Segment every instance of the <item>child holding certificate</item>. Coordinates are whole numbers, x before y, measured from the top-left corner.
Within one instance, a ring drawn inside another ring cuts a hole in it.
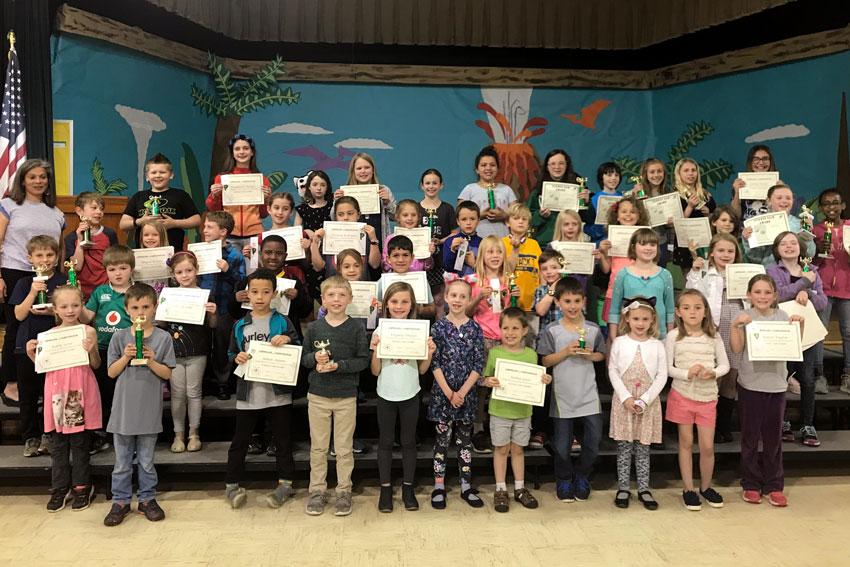
[[[659,396],[667,380],[667,362],[663,343],[659,339],[659,318],[655,309],[656,297],[637,297],[623,299],[622,323],[618,328],[619,336],[613,341],[608,364],[608,375],[614,389],[611,411],[610,435],[617,443],[617,460],[618,490],[615,497],[615,505],[619,508],[628,508],[630,498],[630,472],[633,460],[637,479],[639,500],[647,510],[657,510],[658,504],[649,492],[650,462],[650,444],[662,442],[662,410]]]
[[[798,235],[801,231],[801,225],[799,217],[790,215],[794,203],[795,197],[790,187],[783,184],[778,184],[771,187],[768,191],[766,203],[770,208],[770,212],[786,212],[789,230]],[[742,232],[744,252],[749,261],[755,263],[760,263],[766,266],[776,263],[771,247],[767,245],[750,248],[748,239],[752,232],[750,227]],[[804,241],[803,257],[814,258],[816,253],[815,240]]]
[[[493,464],[496,485],[494,497],[494,507],[497,512],[508,512],[510,501],[506,485],[506,474],[508,455],[510,454],[511,466],[515,482],[514,499],[526,508],[536,509],[539,503],[524,485],[524,448],[530,440],[532,406],[528,404],[492,399],[489,405],[491,439],[495,447]],[[484,372],[483,385],[490,388],[501,386],[495,374],[496,360],[503,359],[537,365],[537,354],[533,349],[523,346],[523,340],[529,329],[525,312],[518,308],[510,307],[501,314],[500,321],[502,344],[490,350]],[[545,373],[539,378],[543,384],[549,384],[553,378]]]
[[[598,211],[598,201],[600,196],[605,196],[614,197],[623,195],[618,189],[621,182],[621,178],[622,172],[619,166],[613,162],[605,162],[598,167],[596,180],[601,192],[592,195],[591,201],[593,208]],[[592,242],[599,242],[605,235],[605,226],[600,224],[586,224],[585,231],[590,237]]]
[[[414,261],[413,256],[413,242],[406,236],[393,236],[386,244],[387,259],[388,265],[391,269],[391,273],[398,274],[406,274],[410,272]],[[424,287],[424,292],[426,296],[426,302],[420,304],[418,308],[418,316],[421,318],[433,318],[435,313],[434,301],[431,292],[426,280]],[[384,290],[384,277],[378,284],[378,297],[382,297]]]
[[[775,307],[777,298],[776,285],[771,276],[759,274],[751,278],[748,284],[747,297],[753,307],[744,311],[732,322],[730,344],[734,352],[743,355],[738,374],[738,402],[741,430],[741,480],[744,501],[754,504],[760,504],[762,495],[766,495],[773,506],[785,507],[788,499],[783,495],[784,482],[781,431],[786,402],[787,370],[786,361],[751,361],[746,345],[747,340],[745,327],[752,322],[766,321],[773,322],[801,322],[801,331],[803,320],[798,314],[790,317],[783,311]],[[758,451],[760,441],[762,446],[761,456]]]
[[[700,460],[700,494],[711,507],[719,508],[723,506],[723,499],[711,486],[714,464],[713,430],[715,424],[718,393],[718,378],[728,373],[729,365],[723,342],[714,325],[706,298],[697,290],[689,289],[682,292],[676,304],[676,328],[670,331],[665,342],[668,374],[672,379],[672,386],[667,401],[667,420],[678,424],[679,442],[679,464],[684,487],[683,498],[685,508],[692,511],[701,510],[700,498],[694,490],[692,449],[694,440],[693,429],[695,424],[698,432]]]
[[[700,169],[696,161],[690,158],[681,158],[674,167],[673,187],[679,195],[683,209],[683,218],[697,218],[708,217],[717,207],[712,195],[702,186]],[[673,263],[681,268],[684,274],[689,270],[693,262],[693,257],[686,242],[678,242],[673,254]]]
[[[410,229],[421,228],[420,223],[422,215],[422,211],[418,203],[411,199],[404,199],[397,204],[395,216],[399,227],[405,229]],[[434,264],[434,258],[430,257],[425,259],[411,259],[409,271],[421,271],[430,270]],[[389,272],[393,271],[392,267],[388,261],[388,242],[397,235],[390,234],[385,237],[382,258],[382,268],[383,272]],[[432,255],[436,253],[436,246],[433,240],[430,244],[429,251]]]
[[[810,302],[818,314],[826,309],[828,300],[823,290],[823,283],[816,267],[808,265],[809,258],[803,258],[804,243],[799,235],[789,231],[778,234],[774,242],[773,253],[776,264],[767,266],[766,272],[775,281],[779,302],[794,301],[804,306]],[[802,420],[802,426],[799,432],[804,446],[818,447],[820,443],[813,424],[815,409],[815,393],[814,372],[817,361],[817,349],[813,346],[803,350],[803,362],[791,362],[788,367],[794,374],[799,384]],[[784,420],[782,427],[782,440],[794,442],[794,434],[789,420]]]
[[[309,238],[317,230],[322,228],[324,222],[331,220],[331,209],[333,205],[333,188],[329,177],[323,170],[309,172],[306,181],[306,189],[303,194],[302,203],[295,208],[296,214],[294,226],[303,226]]]
[[[733,181],[732,188],[733,192],[731,206],[738,216],[746,220],[755,216],[769,212],[769,207],[764,200],[740,199],[740,191],[747,183],[739,177]],[[769,147],[762,144],[755,144],[748,150],[745,172],[776,172],[775,160]]]
[[[543,161],[542,174],[536,186],[529,196],[526,204],[532,214],[531,225],[534,231],[535,238],[543,248],[551,241],[560,221],[560,215],[553,215],[553,210],[541,208],[542,187],[544,182],[550,182],[578,184],[578,176],[573,167],[572,158],[562,149],[554,149],[547,153]],[[593,224],[596,214],[591,201],[590,191],[586,188],[579,192],[579,199],[584,201],[585,206],[580,212],[585,223]]]
[[[515,287],[519,287],[520,293],[516,301],[516,306],[526,311],[532,310],[534,292],[539,285],[539,277],[538,258],[541,253],[541,249],[537,241],[527,235],[531,218],[531,212],[524,204],[516,202],[508,207],[506,223],[511,233],[502,239],[508,258],[509,271],[514,275]]]
[[[428,272],[428,279],[435,302],[436,318],[441,318],[445,316],[443,266],[444,244],[450,236],[458,233],[458,227],[455,209],[448,203],[440,200],[439,193],[444,187],[442,175],[437,169],[429,168],[420,176],[420,187],[426,196],[419,203],[423,214],[421,226],[431,228],[432,240],[437,248],[433,256],[433,266]]]
[[[52,298],[56,315],[60,323],[55,329],[81,328],[85,331],[82,346],[88,353],[88,364],[47,372],[44,387],[44,432],[52,432],[51,465],[51,497],[47,505],[48,512],[58,512],[65,507],[68,495],[73,488],[73,510],[78,511],[88,508],[93,495],[93,487],[90,481],[90,445],[89,432],[102,427],[101,401],[97,384],[92,369],[100,366],[101,362],[97,348],[97,338],[94,328],[82,325],[79,319],[83,304],[83,295],[79,288],[65,285],[55,288]],[[35,363],[38,340],[33,339],[27,342],[27,356]]]
[[[431,496],[432,508],[443,510],[446,506],[445,478],[447,452],[454,437],[456,447],[462,499],[474,508],[482,508],[483,502],[478,495],[478,491],[471,486],[472,443],[471,437],[478,404],[478,391],[476,384],[484,367],[484,342],[482,330],[476,321],[467,315],[472,293],[470,281],[474,276],[459,278],[454,273],[445,275],[446,283],[446,301],[450,314],[434,323],[430,334],[436,346],[431,365],[434,376],[427,419],[435,423],[436,435],[434,450],[434,468],[435,486]],[[492,239],[500,244],[499,238],[493,235]]]
[[[149,248],[156,248],[169,246],[166,231],[162,224],[153,219],[148,219],[141,222],[141,226],[139,230],[139,244],[138,248],[142,249]],[[138,281],[145,284],[152,286],[158,295],[164,287],[168,287],[168,278],[160,278],[156,279],[142,279]]]
[[[458,197],[458,205],[465,201],[472,201],[478,206],[481,213],[482,221],[478,231],[482,237],[494,235],[500,238],[508,235],[508,230],[505,224],[506,218],[506,211],[510,204],[516,201],[516,196],[511,187],[497,181],[499,173],[499,157],[496,149],[491,146],[486,146],[477,155],[474,162],[475,172],[478,178],[476,182],[468,184],[463,188]]]
[[[244,463],[251,437],[259,420],[265,415],[273,433],[278,481],[275,490],[266,496],[266,503],[273,508],[278,508],[293,495],[294,463],[291,446],[290,428],[293,386],[245,380],[244,371],[237,376],[236,405],[236,424],[233,438],[228,453],[225,494],[226,500],[233,509],[243,506],[247,498],[246,490],[238,485],[244,474]],[[298,344],[298,336],[292,322],[285,316],[271,309],[271,301],[276,291],[277,281],[273,272],[263,268],[256,271],[248,277],[248,298],[254,309],[235,323],[231,334],[228,355],[239,365],[243,365],[249,361],[249,342],[254,341],[268,343],[277,347],[289,344]]]
[[[722,233],[732,235],[736,240],[736,245],[739,250],[739,255],[743,260],[744,254],[742,244],[740,240],[741,235],[740,217],[731,206],[725,205],[720,205],[713,211],[709,217],[710,226],[713,234],[717,234]],[[752,232],[752,228],[748,228],[748,237]]]
[[[395,220],[396,201],[389,187],[379,183],[374,159],[368,153],[358,153],[352,157],[349,167],[349,174],[345,185],[378,185],[378,191],[380,214],[364,214],[361,220],[374,229],[373,240],[382,241],[384,237],[390,233],[390,221]],[[334,194],[334,198],[337,202],[344,194],[344,190],[338,188]]]
[[[370,347],[372,351],[370,366],[372,374],[377,376],[377,416],[379,428],[378,465],[381,485],[378,509],[382,512],[392,512],[393,508],[391,476],[393,444],[395,438],[396,422],[398,417],[403,470],[402,499],[406,510],[419,510],[413,486],[416,464],[416,429],[419,412],[419,376],[428,371],[435,347],[433,339],[428,338],[428,357],[421,360],[395,360],[378,358],[379,335],[375,333],[372,337]],[[405,282],[395,282],[388,287],[383,299],[383,317],[397,319],[415,319],[418,313],[413,288]]]
[[[475,259],[482,239],[476,232],[480,218],[480,210],[477,204],[472,201],[463,201],[456,208],[459,232],[448,237],[443,248],[443,265],[446,273],[454,273],[460,276],[467,276],[474,273]],[[459,260],[457,255],[463,253],[463,258]]]
[[[659,159],[654,157],[646,159],[641,165],[639,180],[632,190],[640,196],[641,191],[647,198],[668,194],[669,188],[665,163]],[[669,254],[668,242],[672,241],[671,229],[673,228],[672,218],[668,218],[668,224],[652,228],[658,236],[661,255],[658,265],[667,266]]]
[[[561,319],[562,313],[557,304],[555,298],[557,282],[566,277],[576,277],[560,273],[562,266],[560,261],[562,257],[560,253],[553,249],[548,248],[541,253],[538,261],[540,270],[541,285],[535,290],[533,307],[539,318],[539,328],[541,334],[548,325]]]
[[[314,234],[311,245],[311,263],[314,271],[328,278],[338,273],[337,264],[337,258],[332,254],[323,254],[320,247],[325,235],[325,228],[320,228]],[[364,256],[360,281],[371,281],[369,268],[376,270],[380,268],[381,254],[378,238],[375,228],[370,224],[366,224],[362,229],[366,239]],[[360,206],[355,198],[342,196],[334,203],[334,218],[336,222],[359,222],[360,215]]]

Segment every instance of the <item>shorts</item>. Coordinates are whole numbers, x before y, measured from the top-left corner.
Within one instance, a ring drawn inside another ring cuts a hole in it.
[[[497,447],[508,445],[511,443],[523,447],[527,446],[529,442],[531,434],[531,417],[515,419],[509,419],[491,415],[490,418],[490,434],[492,444]]]
[[[695,424],[699,426],[715,428],[716,418],[716,410],[717,400],[706,402],[701,402],[688,399],[676,390],[671,387],[667,400],[667,404],[666,419],[674,423],[687,425],[688,424]]]

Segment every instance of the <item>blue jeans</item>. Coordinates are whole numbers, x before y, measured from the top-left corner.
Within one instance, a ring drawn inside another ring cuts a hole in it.
[[[843,368],[845,371],[850,370],[850,346],[847,345],[850,340],[850,299],[845,299],[827,296],[828,302],[826,307],[818,314],[823,324],[828,327],[832,309],[835,304],[838,308],[840,332],[844,346],[843,351],[844,359]],[[815,347],[817,356],[816,364],[816,368],[821,375],[823,371],[823,360],[824,352],[823,342],[819,342]]]
[[[591,473],[594,462],[597,457],[602,433],[603,423],[601,413],[577,418],[554,418],[555,461],[554,465],[556,482],[562,482],[571,481],[578,478],[587,478]],[[578,459],[574,467],[571,457],[574,424],[575,420],[582,420],[584,427],[584,433],[581,443],[582,448]]]
[[[139,502],[148,502],[156,497],[155,489],[158,479],[154,464],[154,452],[158,434],[124,435],[113,433],[115,461],[112,477],[112,483],[113,503],[128,504],[132,501],[132,478],[134,453],[138,463],[138,489],[137,496]]]
[[[815,404],[814,375],[817,354],[815,346],[803,351],[803,362],[792,362],[788,364],[789,370],[795,372],[795,377],[798,381],[800,385],[800,409],[803,426],[814,425]]]

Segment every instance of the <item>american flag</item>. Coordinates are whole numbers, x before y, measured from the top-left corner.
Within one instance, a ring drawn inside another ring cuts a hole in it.
[[[26,160],[26,145],[25,118],[22,100],[22,84],[19,64],[15,48],[11,47],[9,55],[2,106],[2,121],[0,125],[0,195],[6,196],[18,167]]]

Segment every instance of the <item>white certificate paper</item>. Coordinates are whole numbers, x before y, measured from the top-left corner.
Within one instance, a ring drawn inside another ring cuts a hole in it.
[[[604,225],[608,225],[608,216],[612,205],[623,199],[623,197],[602,194],[597,198],[596,209],[596,215],[595,224]]]
[[[608,235],[607,239],[611,241],[612,245],[607,254],[613,257],[627,257],[629,244],[632,234],[642,228],[650,228],[643,226],[608,225]]]
[[[371,282],[351,281],[349,283],[351,287],[353,296],[352,301],[346,308],[345,313],[349,316],[355,318],[370,318],[377,308],[378,298],[377,299],[378,282]]]
[[[276,229],[263,232],[261,236],[262,239],[272,235],[276,235],[281,237],[285,240],[287,247],[287,253],[286,257],[287,261],[304,259],[307,255],[301,245],[301,240],[303,237],[303,227],[298,226]],[[257,244],[261,244],[260,240]]]
[[[178,288],[166,287],[161,291],[155,315],[156,321],[163,321],[188,324],[203,325],[206,316],[205,305],[209,300],[210,290],[198,288]]]
[[[428,358],[428,350],[427,341],[430,335],[430,324],[428,320],[414,319],[389,319],[381,318],[375,333],[381,337],[378,346],[377,358],[385,359],[423,360]]]
[[[71,327],[57,328],[37,334],[38,345],[36,349],[35,364],[37,372],[41,373],[89,364],[89,357],[82,344],[85,337],[85,325],[75,325]]]
[[[170,277],[169,268],[165,262],[172,257],[174,253],[174,248],[170,246],[164,247],[137,249],[133,249],[133,253],[135,258],[135,267],[133,273],[133,280],[145,280],[164,279]]]
[[[735,264],[730,264],[726,266],[726,290],[728,299],[746,299],[747,288],[750,280],[753,276],[766,273],[765,267],[760,264],[739,263]]]
[[[198,261],[199,268],[198,275],[221,273],[216,261],[222,259],[222,244],[220,240],[214,242],[192,243],[187,246],[188,250],[194,253]]]
[[[595,247],[594,243],[586,242],[552,241],[550,244],[552,248],[560,253],[567,262],[567,269],[569,274],[592,274],[594,269],[595,261],[593,254]]]
[[[746,337],[748,357],[752,361],[803,361],[802,343],[799,322],[790,323],[785,321],[777,322],[754,321],[746,326]]]
[[[362,215],[375,214],[380,214],[380,199],[378,193],[379,189],[379,185],[375,184],[366,184],[362,185],[344,185],[339,188],[345,196],[354,197],[357,201]]]
[[[751,249],[760,246],[772,245],[777,235],[785,231],[789,231],[788,217],[785,211],[764,214],[753,217],[744,221],[743,227],[753,227],[753,232],[748,240],[748,244]]]
[[[790,316],[797,315],[802,316],[805,322],[802,329],[802,349],[806,350],[824,339],[828,333],[828,331],[821,321],[811,301],[804,306],[793,300],[785,302],[779,304],[778,307]]]
[[[649,217],[649,222],[652,227],[662,226],[667,224],[668,218],[679,219],[683,218],[683,211],[680,197],[678,193],[670,193],[644,199],[642,204],[646,207]]]
[[[775,171],[771,172],[738,172],[738,178],[743,180],[746,184],[739,191],[739,198],[749,200],[766,200],[768,191],[773,186],[779,182],[779,173]]]
[[[395,227],[394,236],[406,236],[413,242],[413,257],[416,259],[426,259],[431,256],[430,251],[431,235],[429,227],[425,227],[409,229],[405,229],[400,227]]]
[[[465,257],[469,247],[469,240],[464,239],[458,247],[456,251],[456,257],[454,265],[454,270],[457,272],[462,272],[465,262]]]
[[[366,251],[366,240],[367,236],[363,230],[365,223],[359,222],[324,221],[323,226],[325,231],[323,239],[323,254],[332,255],[338,254],[344,250],[349,248],[357,250],[361,255],[365,255]]]
[[[542,182],[540,205],[541,209],[550,209],[554,211],[573,210],[577,211],[579,207],[579,194],[580,186],[575,184],[568,183],[548,182]]]
[[[250,205],[260,205],[264,204],[265,200],[262,189],[263,183],[263,175],[259,173],[254,173],[250,174],[230,174],[221,176],[222,192],[222,205],[227,206]]]
[[[290,386],[296,386],[302,351],[302,346],[294,345],[285,345],[276,347],[267,342],[251,341],[248,347],[249,360],[246,364],[244,377],[246,380]]]
[[[543,406],[545,401],[546,386],[542,382],[542,376],[547,373],[544,367],[532,364],[504,359],[497,359],[493,376],[499,380],[500,386],[493,388],[492,399],[539,406]]]
[[[429,286],[427,280],[427,273],[424,271],[415,271],[402,274],[394,273],[384,273],[381,277],[381,289],[384,294],[389,286],[393,283],[400,281],[408,283],[412,288],[414,292],[415,298],[417,304],[428,304],[428,298]]]
[[[694,245],[698,248],[708,247],[712,237],[709,219],[705,217],[699,218],[684,218],[674,220],[674,225],[678,246],[686,248],[689,246],[689,240],[693,241]]]

